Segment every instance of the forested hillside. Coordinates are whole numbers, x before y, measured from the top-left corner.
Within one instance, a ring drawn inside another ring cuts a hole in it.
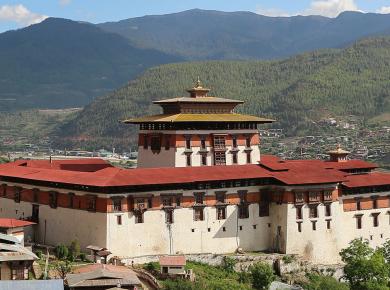
[[[267,59],[282,58],[321,48],[342,48],[364,37],[376,35],[390,35],[390,14],[383,14],[352,12],[345,12],[334,18],[317,16],[269,17],[250,12],[226,12],[195,9],[172,14],[147,16],[100,24],[101,28],[128,38],[132,44],[142,47],[152,48],[179,55],[186,59],[197,60],[210,60]]]
[[[315,129],[317,122],[321,117],[354,114],[367,119],[390,111],[390,38],[374,38],[361,41],[345,49],[339,50],[326,50],[308,53],[279,61],[221,61],[169,64],[150,69],[137,79],[130,81],[128,85],[106,96],[97,99],[80,112],[75,119],[61,128],[62,139],[60,143],[87,144],[91,146],[115,146],[128,147],[135,138],[135,126],[122,124],[118,121],[135,116],[145,115],[159,112],[159,108],[151,104],[151,101],[186,94],[184,90],[193,84],[194,79],[199,75],[203,83],[212,89],[211,95],[246,100],[245,104],[240,107],[241,112],[277,119],[276,126],[286,128],[289,134],[296,134]]]
[[[152,49],[140,49],[129,44],[128,40],[116,34],[106,32],[91,24],[72,21],[64,19],[49,18],[43,22],[23,29],[7,32],[0,34],[0,112],[29,108],[58,108],[83,106],[90,102],[95,96],[103,95],[124,84],[139,73],[152,66],[176,61],[180,59]]]

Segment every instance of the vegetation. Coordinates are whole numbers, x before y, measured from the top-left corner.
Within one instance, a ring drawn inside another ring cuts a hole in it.
[[[170,64],[150,69],[141,76],[124,87],[104,97],[97,99],[80,112],[77,117],[60,128],[62,138],[58,144],[68,147],[78,145],[92,149],[98,146],[126,148],[135,143],[136,135],[136,126],[122,124],[117,121],[142,115],[154,114],[160,112],[158,106],[151,105],[152,101],[185,94],[184,89],[192,85],[196,76],[200,75],[204,84],[212,89],[211,94],[228,98],[237,98],[247,102],[238,108],[238,112],[274,118],[278,121],[275,126],[285,128],[289,136],[314,132],[317,128],[316,122],[324,117],[335,116],[357,115],[367,120],[390,110],[390,84],[387,79],[390,74],[390,38],[374,38],[361,41],[345,49],[337,50],[326,50],[308,53],[284,60],[272,61],[222,61]]]
[[[252,278],[252,285],[254,289],[263,290],[267,290],[270,284],[275,280],[275,276],[272,268],[269,264],[263,263],[258,263],[252,266],[251,266],[249,270],[251,274]]]
[[[69,254],[69,250],[67,246],[63,244],[58,244],[55,249],[55,254],[58,259],[63,260],[67,259]]]
[[[349,286],[345,283],[340,282],[338,281],[334,278],[330,276],[322,275],[315,273],[311,273],[307,275],[308,281],[302,284],[301,286],[306,290],[350,290]]]
[[[374,250],[369,245],[368,241],[360,239],[356,239],[351,241],[348,247],[340,252],[341,259],[346,264],[344,268],[345,279],[349,282],[351,289],[358,290],[382,290],[389,289],[390,285],[390,262],[388,254],[390,250],[390,242],[385,243],[383,247]]]

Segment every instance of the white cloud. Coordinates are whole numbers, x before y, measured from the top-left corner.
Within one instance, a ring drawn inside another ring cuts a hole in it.
[[[72,1],[73,0],[59,0],[59,2],[61,6],[65,6],[69,5]]]
[[[320,15],[330,17],[334,17],[338,16],[341,12],[348,11],[360,11],[357,6],[354,0],[318,0],[311,2],[310,7],[303,12],[303,15]]]
[[[10,21],[15,22],[21,25],[25,26],[38,23],[43,21],[43,20],[47,18],[47,16],[38,14],[30,11],[23,5],[21,4],[17,4],[19,5],[4,5],[0,6],[0,21]]]
[[[289,13],[283,10],[274,8],[266,8],[261,6],[257,6],[256,11],[257,14],[273,17],[286,17],[291,16]]]
[[[376,11],[379,13],[384,14],[390,14],[390,6],[384,6],[382,7]]]

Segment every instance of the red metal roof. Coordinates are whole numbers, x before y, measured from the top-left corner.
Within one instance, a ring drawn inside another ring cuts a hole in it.
[[[390,175],[389,173],[379,172],[371,172],[373,173],[365,174],[353,175],[349,175],[346,177],[347,181],[342,184],[350,188],[359,187],[377,186],[386,185],[390,185]]]
[[[185,266],[186,264],[186,259],[184,255],[178,255],[176,256],[163,256],[159,257],[159,262],[160,266]]]
[[[288,185],[334,183],[346,181],[346,173],[339,170],[358,168],[375,168],[376,165],[360,160],[352,160],[344,162],[330,162],[318,160],[281,160],[276,157],[266,155],[262,157],[260,164],[220,166],[161,168],[122,169],[111,166],[101,159],[61,160],[54,160],[54,166],[48,166],[49,161],[21,161],[0,165],[0,177],[10,177],[23,179],[27,183],[34,180],[66,184],[103,187],[139,186],[173,184],[244,179],[269,178],[274,178]],[[88,171],[80,169],[90,166],[101,166],[99,170]],[[71,165],[75,170],[66,169],[65,165]]]
[[[35,223],[27,221],[15,219],[7,218],[0,218],[0,228],[12,228],[23,227],[28,226],[36,224]]]
[[[100,158],[86,158],[82,159],[77,159],[55,160],[21,160],[15,161],[16,165],[32,168],[40,168],[66,170],[71,171],[92,172],[100,170],[108,167],[112,167],[112,165],[108,163],[104,160]]]

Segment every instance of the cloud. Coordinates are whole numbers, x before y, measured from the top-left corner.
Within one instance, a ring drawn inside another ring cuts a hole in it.
[[[354,0],[318,0],[311,2],[310,7],[303,12],[303,15],[320,15],[330,17],[334,17],[338,16],[341,12],[348,11],[360,11],[356,5]]]
[[[26,26],[33,24],[35,24],[43,21],[43,20],[47,18],[47,16],[34,13],[28,10],[24,5],[20,4],[16,5],[4,5],[0,6],[0,21],[10,21],[15,22],[21,25]]]
[[[59,0],[59,2],[61,6],[65,6],[69,5],[72,1],[73,0]]]
[[[261,15],[273,17],[287,17],[291,16],[289,13],[283,10],[274,8],[266,8],[261,6],[257,6],[256,11],[256,13]]]
[[[385,6],[381,7],[381,8],[377,10],[377,13],[386,14],[390,14],[390,6]]]

